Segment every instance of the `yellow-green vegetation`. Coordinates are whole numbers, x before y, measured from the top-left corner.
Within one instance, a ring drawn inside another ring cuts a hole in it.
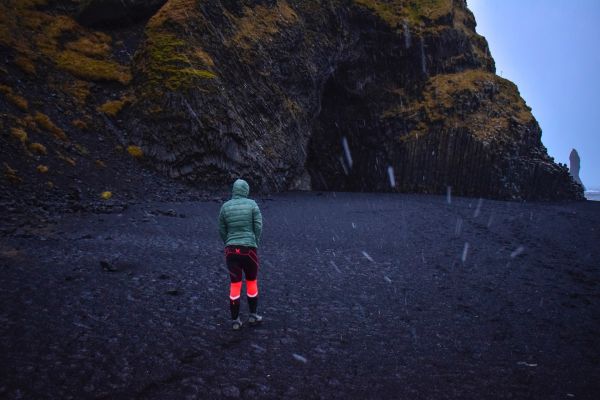
[[[254,44],[262,42],[266,39],[275,35],[279,32],[281,26],[285,26],[293,24],[298,21],[298,16],[285,0],[280,0],[272,7],[262,5],[258,5],[254,7],[244,7],[244,14],[241,18],[237,18],[229,13],[225,13],[228,17],[235,25],[237,29],[230,41],[240,47],[250,49]]]
[[[75,76],[85,80],[100,81],[116,81],[125,85],[129,84],[132,78],[129,68],[115,63],[111,61],[100,60],[84,56],[75,51],[69,50],[65,50],[56,55],[55,62],[58,67]]]
[[[89,150],[84,145],[78,144],[74,144],[74,146],[78,153],[82,155],[89,155]]]
[[[206,65],[207,60],[213,61],[205,52],[198,49],[189,48],[187,42],[168,32],[147,30],[144,51],[144,58],[139,64],[151,87],[164,87],[173,91],[193,87],[198,80],[215,78],[217,74],[205,68],[198,68],[197,66]]]
[[[354,0],[354,2],[371,10],[384,21],[389,25],[396,28],[407,22],[413,25],[419,24],[425,20],[435,20],[451,13],[453,4],[452,0]]]
[[[47,173],[49,169],[48,166],[39,164],[41,165],[36,166],[38,167],[36,168],[39,173],[43,174]]]
[[[22,118],[20,118],[16,119],[16,122],[22,127],[27,128],[28,131],[33,132],[31,131],[39,132],[40,130],[35,121],[33,117],[29,113]]]
[[[107,57],[110,55],[111,45],[110,47],[111,37],[101,32],[95,32],[87,36],[81,37],[74,41],[68,42],[65,46],[66,48],[83,54],[89,56]]]
[[[188,36],[188,24],[192,23],[197,24],[202,22],[203,18],[197,11],[198,5],[196,0],[171,0],[166,3],[157,14],[152,17],[146,26],[144,42],[136,58],[136,66],[145,78],[144,91],[156,96],[162,94],[164,88],[174,91],[197,88],[205,81],[214,79],[218,76],[214,71],[215,64],[212,58],[199,44],[194,42],[193,38]]]
[[[28,141],[28,137],[27,132],[20,128],[11,128],[11,136],[18,140],[22,143],[26,143]]]
[[[39,143],[31,143],[29,146],[29,150],[34,153],[40,155],[45,155],[47,154],[47,150],[45,146]]]
[[[17,55],[14,59],[14,63],[23,71],[31,75],[35,75],[36,73],[36,67],[33,61],[29,58],[22,55]]]
[[[22,182],[22,178],[19,176],[17,171],[9,166],[6,162],[3,163],[4,169],[4,175],[6,179],[10,182],[15,184],[18,183]]]
[[[80,119],[76,119],[71,122],[72,125],[77,128],[81,130],[87,130],[88,128],[88,126],[86,122]]]
[[[59,68],[85,80],[117,81],[125,85],[131,81],[131,74],[129,68],[111,60],[110,51],[111,38],[106,34],[88,29],[81,26],[69,16],[63,15],[54,15],[50,13],[38,10],[37,6],[45,4],[45,1],[25,0],[6,0],[0,3],[0,45],[13,49],[15,64],[28,73],[34,74],[36,70],[36,64],[41,61],[53,63]]]
[[[392,118],[399,117],[409,120],[416,117],[419,123],[407,137],[414,136],[419,136],[427,133],[431,125],[440,125],[448,128],[465,127],[475,135],[483,139],[488,139],[507,131],[511,121],[524,125],[532,122],[533,118],[530,109],[520,95],[516,86],[511,82],[486,71],[476,70],[469,70],[459,73],[438,75],[429,79],[425,87],[422,98],[405,105],[392,108],[383,113],[382,118]],[[477,98],[477,109],[461,110],[461,100],[473,104],[474,98]]]
[[[11,103],[23,111],[28,111],[28,101],[24,98],[18,94],[14,93],[13,89],[8,86],[0,84],[0,91],[7,99]]]
[[[100,197],[105,200],[109,200],[112,196],[112,192],[108,191],[105,191],[101,193]]]
[[[40,112],[35,112],[34,119],[38,126],[42,127],[42,128],[51,133],[57,138],[63,141],[68,141],[68,138],[62,129],[58,128],[51,120],[48,116]]]
[[[101,112],[107,115],[115,118],[122,109],[126,103],[128,101],[124,100],[114,100],[112,101],[108,101],[97,108],[97,111]]]
[[[142,158],[144,154],[142,149],[141,148],[141,147],[133,145],[131,145],[127,147],[127,151],[132,157],[137,158]]]
[[[63,91],[72,96],[78,104],[82,105],[86,105],[86,100],[90,93],[90,83],[79,79],[75,79],[71,82],[63,83],[57,88]]]
[[[56,156],[57,154],[58,158],[64,161],[73,167],[77,166],[76,165],[76,161],[73,159],[63,154],[59,151],[56,151]]]
[[[158,28],[162,28],[167,25],[175,25],[184,26],[189,22],[190,18],[196,17],[195,12],[198,5],[198,0],[170,0],[151,18],[147,25],[150,30],[154,30]]]
[[[149,107],[148,106],[147,112],[150,114],[158,114],[162,112],[163,111],[162,107],[159,106],[155,104],[154,104]]]

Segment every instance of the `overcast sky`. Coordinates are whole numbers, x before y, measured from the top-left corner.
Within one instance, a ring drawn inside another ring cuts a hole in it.
[[[569,152],[575,147],[581,156],[581,169],[580,176],[585,186],[600,188],[600,53],[600,0],[467,0],[469,7],[475,15],[477,22],[477,32],[486,37],[496,64],[497,73],[517,84],[522,96],[532,110],[542,129],[542,141],[555,161],[569,164]]]

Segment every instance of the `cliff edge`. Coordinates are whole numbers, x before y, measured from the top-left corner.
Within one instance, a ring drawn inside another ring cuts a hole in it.
[[[475,19],[463,0],[334,1],[258,0],[205,2],[193,0],[154,1],[142,7],[134,0],[128,0],[111,25],[110,13],[101,13],[102,1],[6,0],[0,3],[0,121],[4,184],[50,191],[86,180],[94,194],[102,189],[95,182],[106,180],[114,185],[115,173],[133,180],[140,163],[169,177],[201,187],[221,187],[242,175],[261,191],[282,191],[294,189],[444,193],[450,185],[454,194],[509,199],[583,199],[582,187],[573,181],[566,166],[556,164],[542,144],[540,127],[514,84],[496,75],[494,62],[484,38],[477,34]],[[89,22],[89,15],[102,15],[101,24]]]

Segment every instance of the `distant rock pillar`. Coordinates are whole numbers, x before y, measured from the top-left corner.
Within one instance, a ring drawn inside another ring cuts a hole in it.
[[[579,176],[580,168],[580,158],[578,153],[576,149],[572,149],[572,150],[569,157],[570,161],[570,165],[569,169],[570,173],[575,181],[583,186],[583,184]]]

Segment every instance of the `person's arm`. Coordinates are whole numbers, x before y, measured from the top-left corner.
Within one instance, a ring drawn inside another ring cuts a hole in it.
[[[253,210],[253,228],[256,240],[257,246],[259,243],[261,238],[262,230],[262,216],[259,208],[257,204],[255,203]]]
[[[219,215],[219,233],[223,243],[225,243],[227,239],[227,225],[224,214],[223,207],[221,207]]]

